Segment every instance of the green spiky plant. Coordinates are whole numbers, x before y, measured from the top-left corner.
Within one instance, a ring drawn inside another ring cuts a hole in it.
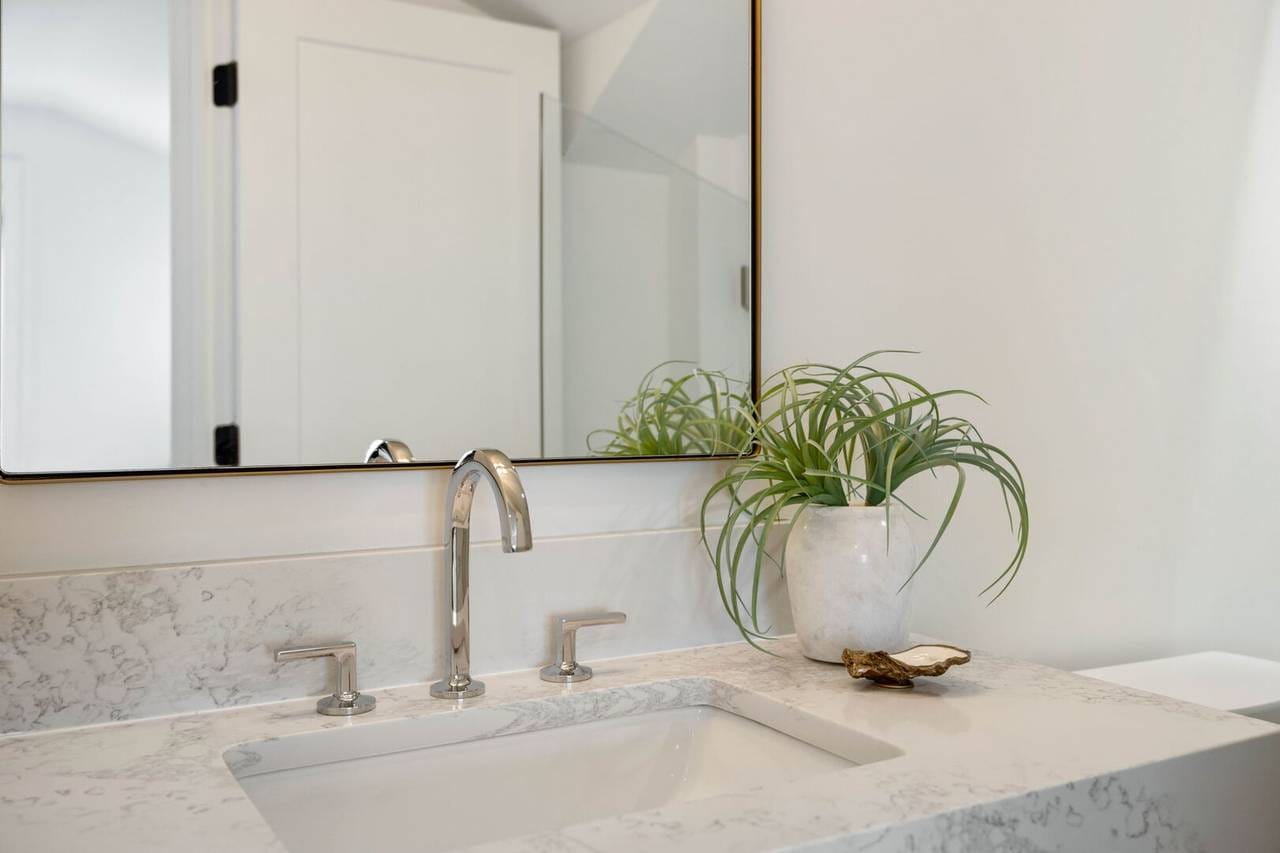
[[[593,454],[608,456],[737,455],[749,448],[752,434],[751,401],[747,382],[733,379],[722,372],[698,369],[686,370],[691,362],[669,361],[659,365],[646,374],[634,395],[622,404],[615,428],[596,430],[587,437],[588,448]],[[659,374],[676,366],[687,368],[679,375],[660,378]]]
[[[902,374],[874,367],[871,363],[886,355],[905,351],[873,351],[843,368],[821,364],[801,364],[782,370],[767,379],[754,414],[750,439],[759,449],[753,457],[745,453],[710,489],[701,507],[702,540],[713,563],[724,608],[746,640],[753,645],[769,636],[759,619],[761,579],[768,562],[785,575],[786,538],[807,507],[875,506],[902,507],[918,515],[897,495],[904,483],[919,475],[949,469],[955,473],[953,492],[934,537],[903,587],[916,576],[948,529],[964,491],[967,471],[974,470],[993,476],[1001,488],[1015,543],[1013,558],[981,594],[999,598],[1016,576],[1027,550],[1029,521],[1025,487],[1020,471],[1006,452],[986,442],[968,419],[942,415],[940,404],[952,396],[982,399],[972,392],[956,389],[933,392]],[[727,497],[728,513],[718,525],[710,523],[713,504]],[[766,545],[775,531],[783,535],[778,557]]]

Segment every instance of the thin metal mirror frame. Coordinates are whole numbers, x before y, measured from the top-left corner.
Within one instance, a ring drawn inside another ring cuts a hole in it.
[[[126,470],[122,471],[78,472],[13,473],[5,470],[0,459],[0,484],[12,485],[34,483],[104,481],[356,472],[375,472],[449,469],[455,464],[451,461],[426,462],[374,465],[342,465],[260,466]],[[745,0],[751,5],[751,255],[752,269],[751,340],[752,360],[751,393],[753,401],[759,401],[761,382],[761,90],[762,0]],[[730,460],[742,457],[732,454],[681,456],[568,457],[541,459],[515,459],[516,466],[574,465],[583,464]],[[754,447],[749,455],[755,455],[759,449]]]

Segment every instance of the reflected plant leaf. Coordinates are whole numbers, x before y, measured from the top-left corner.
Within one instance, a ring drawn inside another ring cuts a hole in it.
[[[635,394],[622,404],[614,428],[594,430],[586,440],[592,455],[617,456],[739,455],[749,448],[753,431],[751,402],[748,383],[730,377],[723,372],[699,369],[690,362],[668,361],[658,365],[644,376]]]

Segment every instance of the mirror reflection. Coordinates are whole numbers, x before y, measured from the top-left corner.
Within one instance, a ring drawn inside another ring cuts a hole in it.
[[[394,438],[418,461],[448,461],[474,446],[498,446],[516,459],[727,454],[744,448],[734,411],[750,401],[754,326],[751,2],[736,0],[5,0],[1,1],[0,464],[6,474],[362,464],[371,442]]]

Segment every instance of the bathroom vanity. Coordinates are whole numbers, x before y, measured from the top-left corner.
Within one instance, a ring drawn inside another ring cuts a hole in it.
[[[853,682],[842,668],[804,660],[791,640],[782,640],[770,656],[735,643],[595,663],[595,677],[587,684],[546,684],[534,670],[487,677],[488,694],[460,705],[434,700],[425,684],[376,691],[377,711],[345,720],[318,715],[311,699],[0,739],[0,818],[4,849],[121,852],[220,849],[243,851],[400,850],[710,850],[851,849],[1267,851],[1280,836],[1280,816],[1270,804],[1280,771],[1280,727],[1016,660],[977,653],[970,664],[901,692]]]
[[[1206,9],[1160,16],[990,5],[954,12],[883,3],[780,3],[769,55],[784,72],[764,87],[762,0],[0,0],[0,853],[587,851],[1280,851],[1280,728],[1270,723],[976,650],[970,662],[908,690],[883,689],[803,656],[796,642],[781,571],[750,592],[752,626],[784,635],[765,654],[741,642],[720,565],[709,565],[705,499],[727,464],[760,454],[762,102],[778,106],[770,129],[774,359],[848,357],[857,339],[936,349],[936,357],[986,371],[1054,525],[1078,524],[1054,509],[1099,506],[1099,494],[1127,514],[1047,538],[1033,571],[1071,570],[1015,606],[1037,608],[989,636],[1048,661],[1121,657],[1128,650],[1189,642],[1168,627],[1200,605],[1180,571],[1212,566],[1215,591],[1244,590],[1204,616],[1250,614],[1269,643],[1273,552],[1243,500],[1199,506],[1233,518],[1189,525],[1185,494],[1232,494],[1212,477],[1184,490],[1168,464],[1216,433],[1189,416],[1190,367],[1276,364],[1245,351],[1191,348],[1230,288],[1182,277],[1224,265],[1211,240],[1192,239],[1199,216],[1218,233],[1237,205],[1209,185],[1256,184],[1189,155],[1275,148],[1186,130],[1195,100],[1216,127],[1229,121],[1231,84],[1204,85],[1213,53],[1262,29],[1241,17],[1222,38]],[[982,529],[950,555],[932,558],[930,573],[989,559]],[[1258,463],[1274,442],[1237,443],[1268,508],[1273,480]],[[850,590],[812,596],[841,606],[865,580],[849,572]],[[1096,453],[1080,462],[1061,453],[1095,437]],[[1220,541],[1261,543],[1228,560]],[[576,629],[613,624],[576,648]],[[1217,584],[1237,564],[1258,573]]]

